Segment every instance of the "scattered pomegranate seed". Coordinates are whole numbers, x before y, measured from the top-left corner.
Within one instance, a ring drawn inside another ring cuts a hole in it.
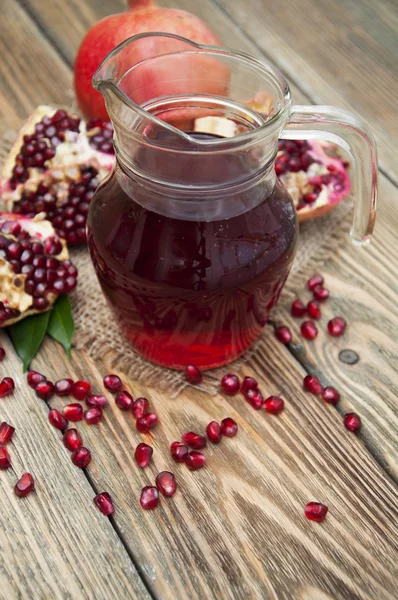
[[[51,425],[63,432],[66,428],[67,430],[68,422],[57,409],[51,409],[48,415],[48,419]]]
[[[13,393],[15,386],[13,379],[9,377],[5,377],[0,383],[0,397],[4,397],[9,395]]]
[[[188,453],[185,458],[185,462],[187,466],[190,470],[197,470],[201,468],[205,465],[205,456],[201,452],[194,450],[193,450],[189,452]]]
[[[56,382],[54,386],[56,395],[60,396],[61,397],[69,395],[72,393],[73,383],[72,379],[61,379]]]
[[[5,358],[6,354],[6,353],[3,347],[0,347],[0,361],[1,361]]]
[[[310,291],[313,291],[315,287],[323,284],[324,283],[324,279],[322,275],[318,274],[314,274],[307,282],[307,286]]]
[[[77,449],[82,447],[83,443],[82,437],[76,429],[69,429],[64,432],[63,438],[63,444],[68,450],[72,452]]]
[[[327,300],[330,294],[329,290],[320,285],[317,285],[313,290],[313,294],[315,298],[319,301],[323,302],[323,301]]]
[[[157,488],[153,486],[146,486],[142,489],[140,499],[140,503],[143,509],[147,510],[149,509],[153,509],[157,507],[159,502],[159,493]]]
[[[222,437],[221,426],[217,421],[212,421],[207,425],[206,429],[206,433],[208,438],[212,443],[216,444],[220,443]]]
[[[174,474],[170,472],[164,471],[158,474],[156,478],[156,485],[158,489],[164,496],[169,497],[173,496],[176,492],[177,486]]]
[[[325,505],[317,502],[309,502],[305,507],[304,512],[305,516],[310,520],[318,522],[323,522],[325,519],[329,508]]]
[[[34,490],[35,485],[33,477],[30,473],[24,473],[15,485],[14,488],[14,493],[19,497],[24,497]]]
[[[102,395],[88,395],[85,401],[87,406],[95,408],[94,407],[102,409],[103,408],[108,404],[108,401],[106,397]]]
[[[94,424],[98,424],[102,419],[102,410],[97,407],[93,407],[88,409],[83,413],[83,417],[87,424],[91,425]]]
[[[205,437],[194,432],[187,432],[182,435],[181,438],[184,443],[190,447],[195,449],[197,450],[201,449],[205,447],[207,443],[207,441]]]
[[[277,414],[283,411],[284,407],[284,400],[281,398],[277,396],[269,396],[264,402],[264,403],[263,407],[265,411],[271,414]]]
[[[303,381],[303,386],[305,390],[315,395],[317,395],[321,394],[322,390],[322,386],[317,376],[311,375],[306,375]]]
[[[69,421],[76,422],[82,420],[83,416],[83,407],[80,405],[82,404],[74,403],[73,404],[69,404],[63,407],[62,410],[62,415]]]
[[[319,320],[321,317],[321,313],[319,303],[315,300],[308,302],[307,308],[308,314],[308,316],[312,319]]]
[[[158,422],[158,418],[156,414],[154,413],[149,413],[137,419],[136,423],[136,427],[138,431],[142,433],[146,433],[150,431]]]
[[[78,400],[85,400],[88,394],[90,393],[91,389],[91,384],[86,381],[82,380],[78,380],[73,384],[72,393],[74,397]]]
[[[14,428],[6,422],[2,422],[0,426],[0,445],[5,445],[11,440],[15,430],[15,428]]]
[[[143,397],[139,398],[133,403],[132,410],[133,418],[138,419],[146,415],[149,409],[149,403],[147,399]]]
[[[4,470],[8,469],[11,465],[9,454],[7,450],[4,446],[0,446],[0,470]]]
[[[83,447],[78,448],[72,452],[71,459],[74,465],[80,468],[86,468],[91,461],[91,452],[87,448]]]
[[[41,381],[37,383],[36,387],[34,388],[37,396],[41,399],[43,400],[47,400],[51,399],[54,393],[54,386],[51,381],[44,380],[46,381]]]
[[[360,429],[361,425],[361,420],[359,416],[357,414],[353,413],[347,413],[344,417],[344,425],[349,431],[354,432],[358,431]]]
[[[120,391],[117,395],[115,399],[116,404],[120,410],[126,411],[132,408],[134,402],[133,398],[129,392],[125,391]]]
[[[43,375],[35,371],[29,371],[27,374],[27,382],[30,387],[34,389],[35,389],[38,383],[46,381],[46,377]]]
[[[236,375],[230,374],[226,374],[221,381],[221,387],[224,393],[231,396],[237,394],[240,389],[240,383],[239,379]]]
[[[306,321],[301,324],[301,333],[304,338],[310,340],[312,340],[316,338],[318,334],[318,330],[314,322],[312,321]]]
[[[340,317],[335,317],[329,321],[327,326],[328,328],[329,334],[335,337],[338,337],[343,335],[345,331],[347,323],[346,322],[344,318]]]
[[[106,516],[111,516],[114,512],[114,507],[112,499],[109,493],[103,492],[94,497],[93,501],[95,505],[99,508],[100,512]]]
[[[173,459],[177,462],[185,462],[186,457],[188,453],[188,447],[180,442],[176,441],[171,443],[170,448],[171,455]]]
[[[149,465],[153,454],[153,448],[147,444],[141,442],[136,448],[134,455],[135,460],[137,464],[140,468],[144,468]]]
[[[193,365],[188,365],[186,368],[185,372],[185,376],[187,381],[192,384],[197,384],[201,382],[202,380],[202,375],[200,371]]]
[[[303,302],[299,299],[296,299],[292,304],[291,309],[291,313],[293,317],[300,318],[304,317],[307,311],[307,309]]]
[[[290,329],[286,326],[280,326],[275,329],[274,332],[275,337],[282,343],[285,344],[289,344],[292,340],[292,335]]]
[[[227,437],[233,437],[237,434],[238,430],[238,425],[232,418],[228,417],[224,418],[221,422],[221,428],[222,434],[226,436]]]
[[[121,390],[122,386],[122,382],[121,380],[117,375],[113,374],[108,374],[103,378],[103,382],[106,389],[110,391],[115,393]]]
[[[333,405],[335,405],[339,402],[340,398],[340,394],[335,388],[331,386],[326,386],[322,391],[322,397],[324,401]]]
[[[264,402],[264,399],[260,391],[258,390],[249,389],[244,395],[244,396],[247,401],[255,410],[260,410]]]
[[[253,390],[257,390],[258,388],[258,383],[256,379],[252,377],[246,376],[243,380],[241,387],[241,391],[244,395],[249,389]]]

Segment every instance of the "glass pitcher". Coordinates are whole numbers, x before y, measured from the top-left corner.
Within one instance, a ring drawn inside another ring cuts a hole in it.
[[[353,243],[366,244],[374,226],[377,185],[377,164],[375,144],[365,124],[349,112],[328,106],[292,106],[289,88],[282,74],[272,66],[240,52],[218,47],[201,46],[177,36],[157,33],[134,36],[120,45],[108,55],[94,76],[93,85],[103,94],[113,126],[117,162],[114,170],[98,189],[91,203],[88,221],[88,238],[91,257],[103,291],[119,322],[122,332],[137,351],[155,363],[179,369],[189,364],[205,369],[228,363],[245,351],[258,337],[282,291],[295,255],[298,233],[297,215],[291,197],[276,176],[275,163],[279,139],[321,139],[339,144],[352,156],[355,197],[354,219],[351,234]],[[222,136],[195,130],[195,124],[208,117],[217,117],[232,133],[223,130]],[[267,98],[268,113],[259,112],[249,103],[256,98]]]

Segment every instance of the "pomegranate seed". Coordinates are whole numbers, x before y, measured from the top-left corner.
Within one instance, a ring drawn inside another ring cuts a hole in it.
[[[306,321],[301,324],[301,333],[304,338],[310,340],[312,340],[316,338],[318,334],[318,330],[314,322],[312,321]]]
[[[183,442],[190,447],[198,450],[204,448],[206,445],[207,441],[205,437],[198,434],[194,432],[190,432],[183,434],[181,437]]]
[[[338,337],[343,335],[345,331],[347,322],[341,317],[335,317],[329,321],[327,326],[328,328],[329,334],[335,337]]]
[[[68,424],[68,422],[57,409],[51,409],[48,415],[48,419],[51,425],[61,431],[63,431],[67,428]]]
[[[177,486],[174,474],[170,472],[164,471],[158,474],[156,478],[156,485],[158,489],[164,496],[169,497],[173,496],[176,492]]]
[[[99,423],[102,419],[102,411],[100,408],[96,407],[92,407],[92,408],[86,410],[83,415],[85,422],[90,425]]]
[[[313,291],[316,286],[321,285],[324,283],[324,279],[322,275],[318,274],[314,274],[307,282],[307,286],[310,291]]]
[[[291,309],[291,313],[293,317],[300,318],[304,317],[307,311],[307,309],[303,302],[299,299],[296,299],[292,304]]]
[[[260,391],[258,390],[249,389],[244,395],[244,396],[247,401],[255,410],[260,410],[264,402],[264,399]]]
[[[284,410],[284,400],[281,398],[277,396],[269,396],[265,401],[263,407],[265,411],[271,414],[277,414]]]
[[[121,390],[122,386],[122,382],[120,378],[116,375],[114,374],[109,374],[104,377],[103,382],[106,389],[112,392],[117,392]]]
[[[188,447],[180,442],[176,441],[172,443],[171,442],[170,449],[171,455],[173,459],[177,462],[185,462],[186,457],[188,453]]]
[[[101,409],[105,407],[108,403],[107,399],[105,396],[99,395],[88,395],[85,401],[87,406],[92,407],[100,408]]]
[[[0,470],[4,470],[9,468],[11,465],[9,454],[7,450],[4,446],[0,446]]]
[[[15,428],[14,428],[6,422],[2,422],[0,426],[0,445],[5,445],[11,440],[15,430]]]
[[[186,368],[185,372],[185,376],[187,381],[192,384],[197,384],[201,382],[202,380],[202,375],[200,371],[193,365],[188,365]]]
[[[82,404],[74,403],[73,404],[69,404],[63,407],[62,410],[62,415],[69,421],[76,422],[82,420],[83,416],[83,409],[81,405]]]
[[[147,444],[141,442],[136,448],[134,455],[135,460],[137,464],[140,468],[144,468],[149,465],[152,457],[153,452],[153,448]]]
[[[237,424],[232,418],[228,417],[224,418],[221,422],[221,428],[222,434],[228,437],[234,437],[237,433],[238,429],[238,425]]]
[[[122,391],[117,394],[115,401],[116,404],[120,410],[126,411],[132,408],[134,400],[130,393],[126,391]]]
[[[74,465],[80,468],[86,468],[91,461],[91,452],[87,448],[83,447],[78,448],[72,452],[71,459]]]
[[[322,397],[324,401],[333,405],[335,405],[339,402],[340,398],[340,394],[335,388],[331,386],[326,386],[322,391]]]
[[[24,497],[34,490],[35,485],[33,477],[30,473],[26,473],[22,475],[22,476],[14,486],[14,493],[19,497]]]
[[[256,379],[252,377],[246,376],[243,380],[241,387],[241,391],[244,395],[249,389],[253,390],[257,390],[258,388],[258,383]]]
[[[159,493],[157,488],[153,486],[146,486],[142,489],[140,499],[140,503],[143,509],[147,510],[156,508],[158,506],[159,498]]]
[[[0,397],[4,397],[9,395],[13,393],[15,386],[13,379],[9,377],[5,377],[0,383]]]
[[[275,329],[274,332],[275,337],[282,343],[285,344],[289,344],[292,340],[292,335],[290,329],[286,326],[280,326]]]
[[[231,374],[227,374],[222,378],[221,383],[221,387],[224,393],[231,396],[237,394],[240,389],[240,383],[239,378],[235,375]]]
[[[103,492],[94,497],[93,501],[100,511],[100,512],[106,516],[111,516],[114,512],[114,507],[112,499],[109,493]]]
[[[344,425],[349,431],[354,432],[358,431],[360,429],[361,425],[361,420],[359,416],[357,414],[353,413],[347,413],[344,417]]]
[[[46,381],[46,377],[43,375],[35,371],[29,371],[27,374],[27,381],[28,385],[32,388],[35,389],[38,383]]]
[[[303,386],[305,390],[315,395],[317,395],[321,394],[322,390],[322,386],[319,380],[316,376],[311,375],[307,375],[304,379],[303,382]]]
[[[61,397],[69,395],[72,393],[73,383],[74,382],[70,379],[61,379],[56,382],[54,386],[56,394]]]
[[[78,400],[85,400],[88,394],[90,393],[91,389],[91,384],[86,381],[82,380],[78,380],[73,384],[72,393],[74,397]]]
[[[63,444],[68,450],[72,452],[77,449],[82,447],[83,443],[82,437],[76,429],[69,429],[64,432],[63,438]]]
[[[207,425],[206,429],[206,433],[209,440],[210,441],[215,444],[218,444],[221,440],[222,435],[221,428],[220,424],[216,421],[212,421]]]
[[[319,305],[320,304],[316,301],[314,300],[309,302],[307,306],[308,316],[312,319],[319,320],[321,317],[321,313]]]
[[[44,380],[46,381],[41,381],[37,384],[35,388],[34,388],[37,396],[43,400],[50,400],[54,393],[54,386],[51,381]]]
[[[305,516],[310,520],[318,522],[323,522],[326,517],[329,508],[325,505],[317,502],[309,502],[305,507],[304,512]]]
[[[142,433],[146,433],[150,431],[158,422],[158,418],[156,414],[152,413],[149,413],[137,419],[136,423],[136,427],[138,431]]]
[[[313,290],[313,294],[316,299],[321,302],[326,300],[329,296],[329,290],[320,285],[317,285]]]
[[[200,452],[195,450],[191,450],[193,451],[188,452],[185,458],[185,462],[187,466],[190,470],[197,470],[201,468],[205,465],[205,456]]]
[[[149,403],[147,399],[143,397],[139,398],[133,403],[132,410],[133,418],[138,419],[146,415],[149,408]]]
[[[3,347],[0,347],[0,361],[1,361],[5,358],[6,354],[6,353]]]

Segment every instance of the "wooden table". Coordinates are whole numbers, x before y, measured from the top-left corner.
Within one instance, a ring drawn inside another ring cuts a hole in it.
[[[91,599],[163,598],[174,599],[250,598],[315,600],[396,598],[398,577],[398,442],[398,243],[398,120],[396,116],[398,45],[398,14],[395,0],[300,0],[169,0],[161,3],[191,10],[208,21],[225,43],[274,62],[289,78],[296,103],[328,103],[353,109],[370,122],[378,143],[380,162],[380,197],[377,227],[371,246],[361,251],[345,243],[328,259],[323,271],[333,295],[324,310],[327,318],[340,313],[349,315],[349,329],[343,341],[320,336],[316,341],[296,346],[292,352],[268,335],[243,372],[255,376],[269,393],[283,392],[287,406],[280,418],[257,413],[238,398],[208,397],[192,388],[174,401],[161,401],[159,392],[128,382],[134,393],[151,397],[162,422],[153,438],[154,464],[145,472],[136,469],[132,451],[142,438],[126,415],[112,405],[100,427],[81,427],[95,458],[85,472],[71,465],[56,431],[47,424],[48,407],[25,385],[19,362],[5,334],[0,339],[8,354],[0,373],[16,378],[16,394],[0,402],[0,417],[12,423],[18,430],[11,448],[14,469],[0,473],[0,598]],[[3,0],[0,21],[0,116],[3,128],[15,128],[40,103],[72,103],[72,65],[77,46],[88,27],[104,15],[123,9],[124,0]],[[166,445],[194,423],[200,426],[229,414],[240,423],[240,435],[211,451],[207,469],[193,474],[181,465],[173,465],[179,484],[179,494],[153,512],[142,512],[138,502],[139,491],[163,468],[171,468]],[[63,376],[86,377],[101,389],[102,376],[107,372],[107,356],[100,365],[75,351],[70,365],[55,343],[47,342],[32,366],[54,380]],[[309,371],[318,373],[324,382],[334,383],[342,393],[341,403],[335,408],[300,390],[302,377]],[[24,501],[14,497],[12,490],[16,475],[29,469],[37,480],[37,492]],[[91,503],[94,494],[105,489],[111,492],[116,504],[115,518],[104,518]],[[305,520],[302,507],[312,499],[329,505],[328,519],[321,525]],[[358,436],[343,429],[342,414],[351,409],[360,414],[364,424]],[[338,358],[341,348],[353,350],[360,359],[351,365]],[[288,302],[282,299],[279,314],[289,325]]]

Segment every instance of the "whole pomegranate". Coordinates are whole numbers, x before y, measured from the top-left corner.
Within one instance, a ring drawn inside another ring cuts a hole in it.
[[[129,0],[129,11],[109,16],[101,20],[90,29],[82,41],[75,60],[74,73],[75,92],[79,106],[84,116],[88,119],[97,118],[103,120],[109,120],[103,99],[100,93],[92,88],[92,77],[106,55],[119,44],[130,37],[141,33],[160,32],[176,34],[201,44],[214,45],[220,45],[220,41],[205,23],[195,16],[183,10],[158,7],[154,0]]]

